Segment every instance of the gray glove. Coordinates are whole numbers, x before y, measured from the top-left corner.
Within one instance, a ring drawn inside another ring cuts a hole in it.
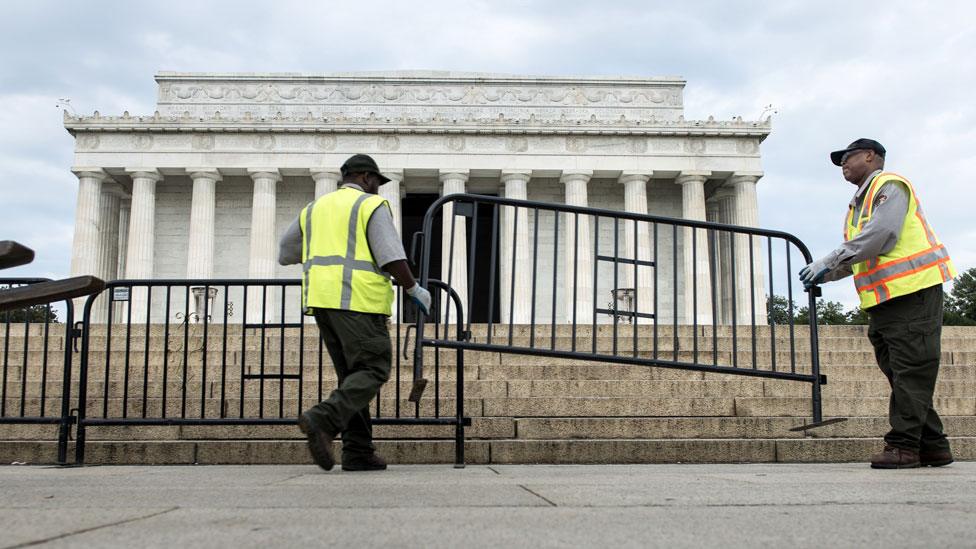
[[[413,302],[418,306],[425,316],[429,316],[431,303],[431,295],[428,290],[418,284],[417,284],[406,290],[406,292]]]
[[[823,258],[822,258],[805,266],[799,273],[799,277],[805,288],[808,289],[813,286],[822,283],[825,275],[832,270],[827,267]]]

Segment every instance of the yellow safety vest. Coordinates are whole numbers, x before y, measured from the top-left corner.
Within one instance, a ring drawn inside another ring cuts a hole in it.
[[[393,291],[390,279],[375,263],[367,241],[367,224],[374,211],[388,202],[384,198],[346,187],[323,196],[304,208],[299,218],[302,236],[303,286],[303,312],[312,315],[311,308],[337,309],[391,315]]]
[[[951,280],[957,274],[945,247],[938,238],[925,218],[912,186],[906,178],[890,172],[881,172],[871,181],[858,213],[852,205],[848,212],[845,225],[845,240],[850,240],[859,234],[872,215],[876,194],[883,185],[892,180],[904,183],[909,195],[908,208],[899,238],[893,248],[880,256],[853,265],[854,283],[859,296],[862,309],[867,309],[893,298],[912,293]]]

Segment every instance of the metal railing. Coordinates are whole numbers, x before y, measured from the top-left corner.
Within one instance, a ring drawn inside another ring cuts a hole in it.
[[[74,420],[71,411],[72,368],[73,308],[71,300],[64,300],[65,319],[58,323],[51,304],[37,306],[0,313],[3,339],[0,355],[0,424],[47,424],[58,425],[57,444],[57,460],[59,464],[66,464],[70,427]],[[45,278],[2,278],[0,282],[0,290],[51,281]],[[28,389],[33,385],[37,385],[37,391]]]
[[[821,386],[827,379],[820,374],[815,301],[818,288],[806,295],[809,319],[804,335],[795,320],[794,297],[798,303],[804,290],[793,283],[794,267],[813,261],[807,247],[793,235],[778,231],[566,205],[468,194],[454,194],[438,199],[425,214],[422,233],[415,234],[412,255],[416,258],[418,238],[423,240],[419,262],[422,285],[436,274],[462,296],[469,323],[486,322],[485,335],[461,340],[425,338],[423,318],[418,324],[419,345],[415,352],[415,378],[423,377],[423,347],[495,352],[743,375],[811,383],[811,408],[814,424],[822,421]],[[441,253],[432,249],[432,235],[441,230]],[[620,295],[628,296],[630,311],[620,306]],[[439,259],[441,273],[432,273],[432,261]],[[777,288],[785,289],[785,299],[776,293]],[[785,337],[785,345],[777,346],[778,337]],[[792,260],[799,253],[803,263]],[[773,310],[781,302],[783,311]]]
[[[293,425],[301,412],[325,398],[335,383],[330,360],[314,323],[301,314],[301,280],[214,279],[210,280],[124,280],[108,282],[104,294],[92,295],[84,306],[80,353],[76,464],[84,464],[87,429],[94,426],[137,425]],[[408,330],[399,322],[404,313],[400,291],[397,287],[397,309],[393,320],[395,355],[390,382],[373,404],[373,425],[455,425],[455,465],[464,466],[464,428],[471,420],[464,415],[463,352],[457,349],[453,376],[443,375],[441,352],[434,352],[434,396],[414,404],[401,401]],[[457,320],[464,319],[460,301],[445,285],[430,281],[438,305],[443,293],[454,306]],[[453,407],[445,397],[451,377],[455,380]],[[311,330],[317,342],[308,349],[306,331]],[[458,339],[464,338],[463,322],[456,322]],[[91,321],[97,306],[104,323]],[[442,336],[440,323],[435,326],[435,339]],[[449,338],[447,324],[443,326],[443,338]]]

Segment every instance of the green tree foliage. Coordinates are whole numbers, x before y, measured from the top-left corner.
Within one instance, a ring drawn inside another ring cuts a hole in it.
[[[976,325],[976,266],[965,271],[956,278],[952,287],[952,291],[945,296],[945,302],[944,325]]]
[[[47,321],[58,324],[57,311],[46,305],[36,305],[23,309],[19,309],[0,314],[0,323],[22,323],[26,320],[32,323],[41,323]]]

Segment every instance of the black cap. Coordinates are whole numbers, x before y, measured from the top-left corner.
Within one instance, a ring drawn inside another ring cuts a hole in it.
[[[871,150],[884,159],[887,150],[878,142],[874,140],[866,138],[859,138],[853,142],[846,148],[842,150],[836,151],[830,153],[830,159],[834,165],[840,166],[843,155],[848,152],[856,150]]]
[[[380,171],[374,159],[367,155],[363,154],[356,154],[346,160],[339,170],[343,176],[352,173],[373,173],[378,175],[381,180],[381,185],[391,180],[384,176]]]

